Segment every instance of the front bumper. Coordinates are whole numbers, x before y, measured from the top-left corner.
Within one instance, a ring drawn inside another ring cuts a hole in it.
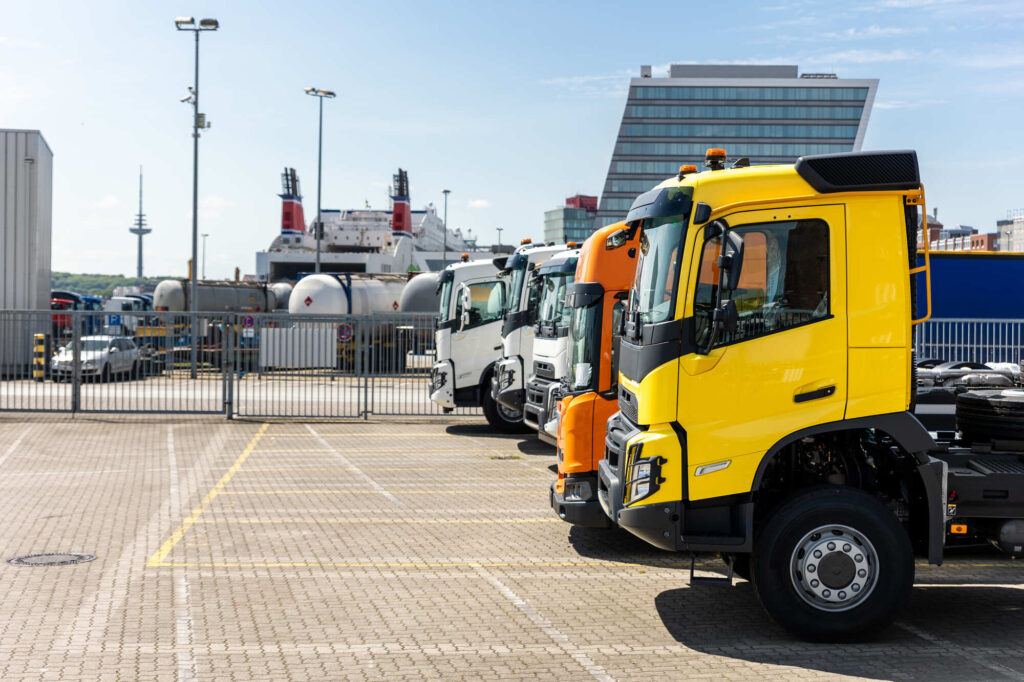
[[[496,364],[492,376],[492,395],[496,402],[509,409],[517,411],[523,411],[526,394],[523,383],[521,360],[517,357],[503,359]]]
[[[624,464],[627,442],[640,432],[640,428],[624,417],[621,412],[617,412],[608,420],[605,442],[605,458],[598,463],[598,499],[601,507],[612,523],[619,524],[619,514],[624,501],[622,468]]]
[[[549,418],[551,388],[557,387],[557,382],[547,378],[534,376],[530,379],[526,389],[526,402],[523,408],[524,422],[534,429],[538,430],[538,434],[541,439],[555,445],[555,438],[553,438],[544,431],[544,426]]]
[[[432,366],[430,374],[430,400],[447,410],[456,408],[454,393],[454,370],[451,361],[441,361]]]
[[[566,488],[560,493],[556,486],[556,482],[552,482],[549,493],[549,500],[553,510],[563,520],[574,525],[589,527],[606,528],[612,525],[610,520],[603,510],[597,498],[597,475],[592,473],[576,476],[571,476],[563,479],[565,486],[574,486],[579,493],[579,498],[565,499]]]

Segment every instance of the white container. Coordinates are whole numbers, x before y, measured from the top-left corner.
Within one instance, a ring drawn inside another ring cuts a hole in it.
[[[346,286],[339,277],[325,274],[308,275],[298,282],[291,293],[288,309],[291,314],[306,315],[368,314],[378,312],[398,312],[404,283],[402,279],[355,278],[351,279],[351,288],[346,292]]]

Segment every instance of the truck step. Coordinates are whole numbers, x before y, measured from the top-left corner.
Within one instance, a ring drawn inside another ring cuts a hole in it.
[[[696,554],[691,553],[690,580],[690,585],[701,584],[707,584],[729,586],[733,586],[734,564],[734,560],[731,555],[728,560],[728,567],[729,571],[727,577],[715,577],[695,576],[695,570]]]

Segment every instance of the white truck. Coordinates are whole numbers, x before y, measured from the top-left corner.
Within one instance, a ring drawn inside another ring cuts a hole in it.
[[[501,328],[505,306],[506,282],[498,276],[499,268],[505,265],[505,258],[492,261],[464,261],[447,266],[439,277],[440,313],[435,334],[436,360],[431,369],[429,398],[448,412],[457,407],[480,406],[492,427],[505,432],[513,432],[521,428],[521,412],[507,410],[496,404],[490,390],[494,362],[501,348]]]
[[[572,248],[555,255],[534,271],[534,280],[540,290],[537,319],[534,328],[534,334],[532,358],[524,355],[529,376],[527,381],[525,404],[523,410],[526,425],[536,429],[541,440],[555,446],[557,441],[557,409],[554,395],[567,371],[568,328],[571,311],[565,304],[567,286],[574,282],[580,252],[578,248]]]
[[[507,282],[507,296],[501,333],[500,358],[495,366],[491,390],[494,401],[508,414],[516,414],[520,433],[529,429],[523,422],[523,409],[525,402],[526,377],[531,367],[533,351],[533,344],[540,294],[540,282],[532,276],[533,272],[550,258],[566,249],[565,245],[533,244],[529,239],[524,241],[509,258],[501,272],[501,278]]]

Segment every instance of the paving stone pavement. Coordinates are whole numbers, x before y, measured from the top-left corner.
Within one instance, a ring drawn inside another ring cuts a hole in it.
[[[840,677],[907,680],[1024,679],[1024,565],[986,550],[956,555],[942,568],[919,565],[915,590],[905,615],[874,642],[844,646],[814,645],[792,640],[764,615],[746,581],[732,587],[690,586],[687,559],[653,549],[619,531],[572,528],[554,518],[546,500],[554,454],[536,442],[496,435],[480,422],[453,420],[316,423],[226,421],[214,418],[49,418],[2,415],[0,421],[0,558],[55,551],[96,554],[91,563],[48,567],[0,566],[0,680],[550,679],[830,679]],[[697,565],[708,576],[723,569],[712,556]]]

